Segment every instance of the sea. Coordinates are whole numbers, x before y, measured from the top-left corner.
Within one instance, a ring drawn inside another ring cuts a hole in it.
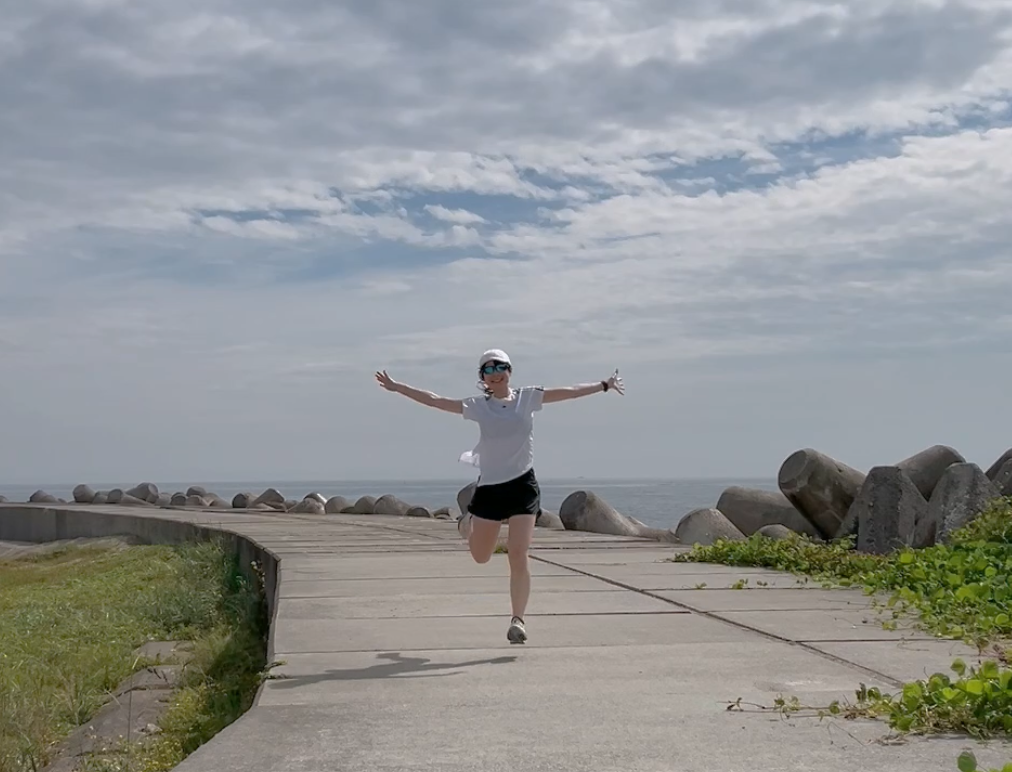
[[[731,478],[682,479],[541,479],[542,506],[557,513],[565,497],[578,490],[592,491],[618,511],[657,528],[674,528],[685,514],[695,509],[715,506],[723,490],[734,485],[777,491],[776,479]],[[266,482],[262,481],[206,482],[151,481],[163,492],[184,491],[192,485],[200,485],[229,501],[238,492],[259,493],[269,487],[275,487],[288,498],[299,500],[309,493],[318,492],[328,497],[339,494],[352,501],[363,495],[379,496],[389,493],[411,504],[433,509],[445,506],[455,506],[457,493],[469,481],[457,480],[368,481],[360,480]],[[35,491],[41,489],[57,497],[71,501],[74,484],[0,485],[0,493],[12,502],[27,501]],[[136,482],[89,483],[94,490],[130,489]]]

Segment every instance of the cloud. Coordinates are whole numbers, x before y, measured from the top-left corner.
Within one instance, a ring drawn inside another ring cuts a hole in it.
[[[472,212],[462,209],[456,209],[452,210],[440,205],[426,205],[424,209],[434,217],[445,222],[461,224],[470,224],[485,223],[486,219]]]
[[[524,0],[496,9],[462,0],[262,3],[49,0],[9,8],[0,45],[0,358],[0,422],[11,441],[0,452],[0,480],[38,479],[464,476],[452,461],[473,439],[470,427],[378,391],[369,379],[377,368],[446,394],[471,393],[474,352],[500,345],[515,353],[519,378],[549,383],[596,380],[620,365],[630,389],[623,401],[588,400],[545,412],[538,433],[545,475],[771,475],[796,444],[824,447],[859,466],[909,455],[923,445],[947,441],[987,464],[1012,441],[995,435],[993,413],[1012,369],[1008,350],[1012,184],[1012,17],[1006,3],[989,0],[826,3],[819,0],[690,3]]]

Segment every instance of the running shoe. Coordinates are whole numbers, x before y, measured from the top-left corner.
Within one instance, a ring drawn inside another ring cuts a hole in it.
[[[524,644],[527,640],[527,635],[524,622],[520,617],[513,616],[507,634],[508,641],[512,644]]]

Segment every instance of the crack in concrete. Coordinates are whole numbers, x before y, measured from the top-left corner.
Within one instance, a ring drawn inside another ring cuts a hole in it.
[[[626,583],[531,554],[531,559],[601,581],[620,588],[662,601],[671,605],[744,631],[750,632],[764,638],[800,648],[819,657],[856,669],[898,688],[902,688],[903,682],[886,674],[839,656],[828,653],[806,643],[765,631],[743,623],[724,618],[717,613],[698,608],[631,585]],[[830,641],[819,641],[823,643]]]

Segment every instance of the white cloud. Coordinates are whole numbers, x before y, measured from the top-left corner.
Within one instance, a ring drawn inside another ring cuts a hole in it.
[[[432,216],[444,222],[453,223],[464,225],[483,223],[487,222],[483,217],[465,209],[449,209],[441,205],[426,205],[425,210],[429,212]]]
[[[993,411],[1012,372],[1007,349],[1012,193],[1012,17],[1006,3],[990,0],[827,3],[817,0],[694,3],[525,0],[491,11],[463,0],[360,0],[339,4],[302,0],[280,7],[230,0],[174,4],[49,0],[9,8],[0,46],[0,363],[0,425],[11,440],[0,453],[0,479],[144,477],[306,477],[467,475],[451,462],[471,440],[470,428],[379,392],[369,379],[377,367],[447,393],[470,393],[474,352],[496,344],[517,353],[519,378],[550,382],[594,380],[620,365],[630,386],[625,401],[592,400],[545,412],[538,441],[546,474],[771,474],[794,446],[817,444],[861,466],[947,441],[988,464],[1012,439],[994,435]]]
[[[299,235],[298,229],[288,224],[271,220],[257,219],[244,222],[240,222],[221,216],[203,218],[202,225],[214,231],[235,236],[246,237],[278,239],[297,239]]]

